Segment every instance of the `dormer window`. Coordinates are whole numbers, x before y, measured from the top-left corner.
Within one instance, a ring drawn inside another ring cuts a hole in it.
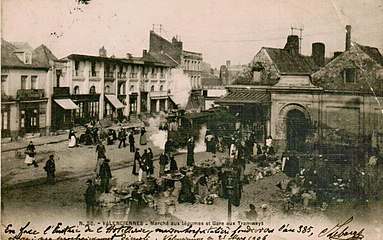
[[[356,69],[354,68],[346,68],[345,70],[344,68],[343,74],[344,82],[347,83],[354,83],[356,80]]]
[[[32,64],[32,53],[30,52],[25,52],[24,55],[24,63],[27,64]]]

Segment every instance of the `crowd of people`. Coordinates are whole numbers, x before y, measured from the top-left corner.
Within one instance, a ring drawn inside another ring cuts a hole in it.
[[[254,132],[244,134],[237,130],[226,139],[208,128],[205,137],[206,151],[212,153],[211,165],[213,166],[214,171],[204,169],[205,172],[201,173],[201,167],[196,165],[194,157],[195,141],[193,135],[187,140],[186,167],[180,169],[175,159],[176,145],[171,136],[165,144],[164,151],[160,154],[158,163],[159,175],[154,177],[154,155],[151,148],[147,146],[147,131],[143,126],[139,133],[139,140],[136,144],[135,132],[131,129],[119,128],[118,133],[112,129],[108,130],[106,138],[106,145],[118,144],[118,148],[125,148],[129,146],[129,150],[133,155],[133,164],[131,173],[136,179],[134,187],[157,178],[164,180],[159,188],[160,199],[166,199],[163,201],[174,203],[174,198],[170,200],[174,190],[174,179],[168,179],[169,175],[180,173],[183,177],[179,179],[181,186],[176,199],[180,204],[186,202],[211,204],[216,196],[229,198],[224,189],[224,168],[234,168],[239,177],[239,188],[235,195],[241,195],[241,187],[245,180],[244,174],[247,163],[253,162],[264,168],[271,163],[278,162],[288,177],[298,181],[291,181],[289,188],[301,186],[303,190],[299,196],[313,197],[318,192],[319,181],[324,178],[319,177],[325,170],[320,168],[310,171],[302,172],[299,166],[299,161],[292,155],[283,155],[281,159],[277,158],[272,136],[268,136],[261,145],[258,141]],[[98,133],[98,128],[88,127],[83,135],[78,140],[74,130],[69,131],[68,142],[68,148],[77,147],[79,143],[95,145],[96,164],[94,178],[87,181],[87,189],[85,193],[86,211],[88,217],[94,217],[98,200],[96,196],[101,193],[110,193],[110,183],[112,176],[109,164],[110,160],[107,156],[107,149]],[[47,183],[55,184],[55,162],[54,155],[50,154],[44,168],[47,174]],[[38,167],[35,159],[36,151],[32,141],[27,145],[25,163],[30,166]],[[223,161],[216,156],[216,152],[224,150],[228,149],[227,161]],[[135,196],[137,201],[147,205],[143,192],[136,191]],[[255,218],[256,214],[254,207],[250,205],[249,218]],[[354,191],[362,191],[353,184]],[[171,124],[168,128],[177,128]],[[167,209],[163,214],[170,214]],[[316,197],[321,198],[320,192]]]

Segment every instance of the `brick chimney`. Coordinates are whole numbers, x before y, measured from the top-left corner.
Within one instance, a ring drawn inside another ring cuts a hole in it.
[[[296,35],[289,35],[287,39],[287,42],[284,48],[284,50],[285,50],[289,51],[291,55],[299,54],[299,37]]]
[[[346,36],[345,49],[346,51],[350,50],[351,44],[351,25],[346,25]]]
[[[319,67],[323,67],[325,64],[325,44],[324,44],[320,42],[317,42],[312,44],[312,57],[316,63],[317,63]]]
[[[102,57],[107,57],[107,52],[105,48],[104,47],[103,45],[99,50],[99,56]]]
[[[180,36],[175,36],[177,37],[173,37],[172,40],[172,44],[178,51],[182,51],[183,47],[183,44],[180,38]]]

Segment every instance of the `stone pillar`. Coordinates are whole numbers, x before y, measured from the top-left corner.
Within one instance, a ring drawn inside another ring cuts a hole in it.
[[[100,90],[99,107],[99,120],[103,118],[104,116],[104,110],[105,104],[104,97],[105,91],[104,86],[105,88],[104,73],[104,64],[103,62],[100,69],[100,73],[101,81],[99,85],[100,86]]]
[[[160,101],[158,98],[156,101],[156,112],[159,112],[160,110]]]

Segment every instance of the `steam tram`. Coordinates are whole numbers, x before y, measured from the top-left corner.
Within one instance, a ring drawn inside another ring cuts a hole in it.
[[[196,141],[200,137],[200,133],[203,126],[207,126],[207,131],[209,131],[218,137],[228,138],[234,131],[235,127],[235,117],[231,114],[224,108],[213,108],[205,111],[191,113],[187,113],[184,111],[179,111],[172,114],[168,116],[167,120],[168,128],[168,140],[171,140],[175,145],[179,147],[186,146],[188,139],[193,136]]]

